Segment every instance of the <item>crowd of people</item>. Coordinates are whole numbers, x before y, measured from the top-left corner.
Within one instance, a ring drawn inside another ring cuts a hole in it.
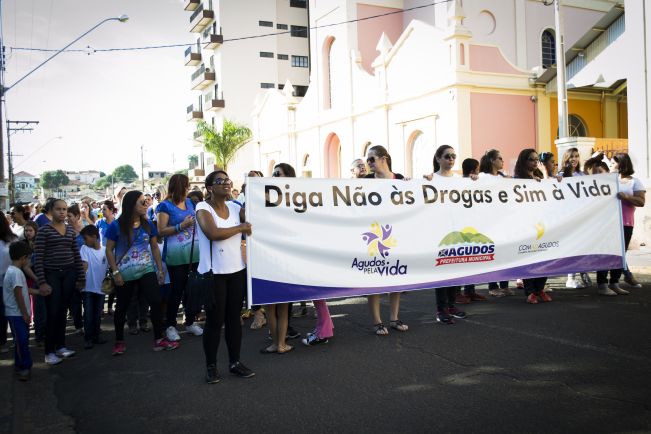
[[[50,199],[42,206],[14,205],[8,215],[0,211],[0,280],[3,295],[0,308],[0,351],[7,352],[7,324],[13,336],[15,367],[19,380],[29,380],[32,361],[29,345],[31,324],[36,344],[44,347],[45,363],[55,365],[77,353],[66,345],[66,331],[69,315],[76,330],[84,336],[84,348],[89,350],[108,341],[101,331],[101,316],[113,316],[114,331],[113,356],[126,354],[125,324],[131,334],[153,331],[153,351],[174,350],[180,347],[178,315],[183,304],[183,325],[187,336],[202,336],[207,384],[221,381],[216,360],[223,327],[231,373],[244,379],[256,375],[240,361],[243,317],[253,316],[252,330],[267,327],[270,343],[259,351],[264,354],[286,354],[295,348],[287,342],[302,336],[291,325],[292,303],[245,307],[246,271],[243,246],[254,229],[245,219],[246,184],[237,192],[227,172],[218,169],[206,177],[204,191],[191,190],[187,175],[173,174],[163,195],[160,191],[149,194],[124,188],[110,201],[69,204],[62,199]],[[635,207],[645,206],[645,188],[634,175],[633,163],[627,153],[617,153],[611,160],[599,153],[581,164],[578,149],[570,148],[564,155],[558,172],[553,153],[524,149],[519,153],[512,178],[539,180],[618,172],[626,249],[633,233]],[[432,173],[423,176],[434,183],[439,178],[462,176],[476,180],[482,177],[508,178],[499,149],[488,150],[479,160],[468,158],[461,163],[462,175],[453,172],[457,158],[454,147],[444,145],[435,150]],[[457,305],[488,300],[476,291],[474,286],[435,288],[436,321],[445,325],[467,316]],[[406,179],[392,170],[391,156],[383,146],[370,146],[366,158],[353,161],[350,169],[352,178]],[[406,333],[410,327],[400,319],[400,292],[389,294],[389,321],[383,322],[379,295],[367,296],[374,334],[386,337],[391,330]],[[316,327],[301,340],[307,347],[327,343],[334,336],[334,326],[326,300],[314,300]],[[641,287],[629,270],[595,270],[599,295],[612,296],[629,294],[619,283],[622,273],[629,287]],[[524,290],[526,303],[552,302],[546,277],[517,280],[514,286]],[[508,281],[488,282],[489,296],[500,297],[516,295]],[[190,301],[192,288],[190,280],[207,282],[200,307]],[[592,284],[588,273],[568,275],[567,287],[576,288]],[[282,162],[274,167],[272,177],[296,177],[294,167]],[[248,177],[263,177],[260,171],[250,171]],[[307,313],[306,303],[301,304],[300,313]]]

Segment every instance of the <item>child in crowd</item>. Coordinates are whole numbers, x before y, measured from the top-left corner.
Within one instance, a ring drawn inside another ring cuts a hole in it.
[[[107,341],[100,336],[100,327],[101,317],[104,301],[104,295],[101,290],[102,286],[102,282],[106,274],[108,266],[105,249],[101,247],[99,231],[97,227],[92,225],[88,225],[83,228],[80,233],[83,238],[84,242],[80,250],[80,254],[86,275],[86,284],[82,292],[84,312],[83,325],[84,323],[84,337],[85,341],[84,348],[89,349],[93,348],[94,344],[103,344]]]
[[[5,315],[9,323],[14,340],[15,350],[15,371],[21,381],[27,381],[31,375],[32,359],[29,347],[29,328],[31,321],[31,307],[29,294],[39,294],[38,290],[28,288],[25,276],[21,269],[29,264],[29,256],[31,252],[28,244],[23,241],[18,241],[11,244],[9,248],[9,254],[11,261],[3,280],[3,298],[5,309]]]

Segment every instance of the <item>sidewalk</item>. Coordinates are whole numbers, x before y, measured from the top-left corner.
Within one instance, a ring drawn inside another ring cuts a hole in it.
[[[634,274],[651,274],[651,250],[644,247],[637,250],[629,250],[627,253],[627,260],[629,267]]]

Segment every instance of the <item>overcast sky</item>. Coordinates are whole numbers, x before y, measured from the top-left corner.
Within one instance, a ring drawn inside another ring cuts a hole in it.
[[[6,94],[7,114],[9,120],[39,120],[39,124],[31,134],[18,133],[12,136],[13,154],[24,154],[14,158],[15,172],[23,170],[37,175],[46,170],[100,170],[108,172],[120,164],[131,164],[140,172],[140,145],[145,146],[145,160],[152,170],[176,170],[187,167],[187,155],[198,152],[191,140],[193,125],[187,122],[185,107],[195,100],[190,88],[191,67],[184,67],[184,47],[154,50],[89,54],[64,52]],[[4,42],[6,49],[6,87],[12,84],[51,54],[19,51],[11,51],[11,47],[61,48],[105,18],[127,14],[130,18],[127,23],[107,22],[70,48],[108,48],[171,44],[191,42],[193,38],[188,31],[190,12],[183,11],[181,0],[2,0]],[[62,135],[62,140],[49,140]],[[36,150],[49,141],[41,151]]]

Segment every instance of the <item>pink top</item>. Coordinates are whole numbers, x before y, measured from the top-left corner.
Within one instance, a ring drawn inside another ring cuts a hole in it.
[[[641,181],[634,177],[628,178],[621,178],[621,176],[619,180],[620,184],[620,191],[629,195],[633,195],[636,191],[646,191]],[[634,218],[635,206],[632,205],[625,201],[621,201],[622,208],[623,226],[627,226],[634,227]]]

